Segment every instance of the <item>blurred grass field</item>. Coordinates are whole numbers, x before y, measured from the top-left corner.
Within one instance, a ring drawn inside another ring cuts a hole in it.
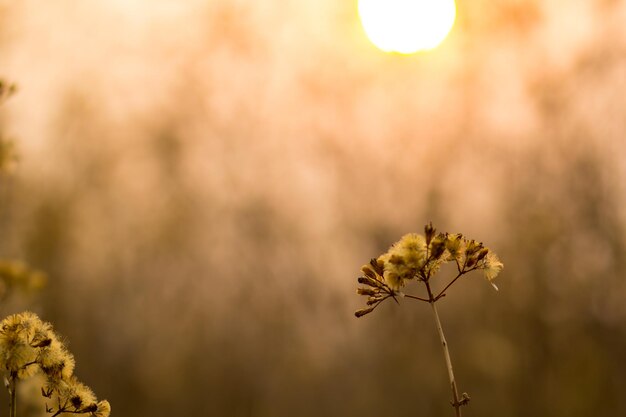
[[[459,283],[439,306],[461,390],[473,396],[465,416],[577,416],[626,414],[621,382],[626,371],[626,210],[626,101],[625,6],[619,2],[516,1],[512,0],[458,2],[457,26],[437,50],[410,56],[385,55],[369,44],[360,27],[353,2],[152,1],[0,2],[0,76],[17,84],[18,92],[0,107],[0,132],[15,142],[19,158],[13,174],[0,180],[0,257],[22,259],[48,274],[47,286],[36,295],[14,298],[0,307],[3,315],[32,308],[66,337],[78,363],[76,374],[111,403],[114,417],[192,415],[243,417],[452,415],[445,369],[429,310],[420,305],[383,305],[374,316],[356,320],[352,312],[362,304],[354,289],[360,266],[408,232],[419,231],[429,219],[440,229],[476,237],[497,252],[505,264],[496,292],[478,276]]]

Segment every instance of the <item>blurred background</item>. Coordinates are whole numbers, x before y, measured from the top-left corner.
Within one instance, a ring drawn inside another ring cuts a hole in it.
[[[498,252],[505,265],[496,293],[479,274],[460,281],[439,304],[459,385],[473,397],[465,416],[553,416],[626,415],[623,393],[626,359],[626,3],[612,0],[457,0],[457,24],[438,49],[409,56],[385,54],[369,43],[360,25],[355,1],[98,0],[0,1],[0,77],[16,83],[19,91],[0,107],[0,134],[14,140],[19,157],[14,173],[0,182],[0,257],[22,260],[48,274],[47,286],[31,295],[10,297],[0,305],[3,316],[30,308],[55,325],[76,357],[78,377],[112,404],[113,416],[339,416],[452,416],[444,361],[429,308],[421,303],[385,303],[373,314],[357,320],[352,313],[365,302],[355,292],[359,268],[407,232],[420,232],[430,219],[440,231],[461,232]]]

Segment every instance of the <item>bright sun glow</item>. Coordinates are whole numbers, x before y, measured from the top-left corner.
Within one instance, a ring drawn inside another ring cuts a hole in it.
[[[454,0],[359,0],[359,13],[365,32],[374,45],[386,52],[396,52],[408,54],[423,50],[433,49],[441,43],[452,28],[456,15],[456,8]]]

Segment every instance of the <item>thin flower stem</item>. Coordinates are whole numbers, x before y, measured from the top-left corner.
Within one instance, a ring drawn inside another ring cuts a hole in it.
[[[371,311],[373,311],[386,299],[391,297],[391,295],[387,295],[379,301],[373,306]],[[52,417],[54,417],[53,415]]]
[[[434,301],[435,301],[442,297],[446,290],[459,278],[463,275],[463,272],[459,272],[457,276],[449,283],[444,288],[444,289],[439,292],[437,296],[434,297]]]
[[[435,304],[434,300],[430,303],[434,314],[436,326],[440,339],[442,345],[447,369],[452,392],[453,398],[453,402],[452,404],[455,409],[456,417],[461,417],[461,409],[460,411],[461,404],[459,400],[459,396],[456,381],[454,376],[453,369],[448,348],[448,345],[446,340]]]
[[[406,294],[404,294],[404,297],[418,300],[426,302],[431,302],[427,299],[423,298]]]
[[[474,267],[473,268],[466,270],[461,270],[454,279],[445,286],[444,289],[439,292],[437,296],[434,297],[434,301],[436,301],[445,296],[445,291],[453,285],[461,276],[465,274],[473,271],[479,268],[475,267]]]
[[[17,380],[17,376],[12,372],[9,378],[9,384],[10,402],[9,417],[16,417],[17,413],[16,412],[17,405],[16,390]]]
[[[51,417],[55,417],[59,415],[64,413],[69,414],[85,414],[89,412],[88,410],[83,408],[83,409],[70,410],[66,407],[68,406],[62,406],[64,407],[58,409]],[[89,414],[92,415],[94,414]]]

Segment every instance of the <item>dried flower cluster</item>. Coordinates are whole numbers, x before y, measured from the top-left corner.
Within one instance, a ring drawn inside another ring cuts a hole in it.
[[[497,289],[493,281],[502,269],[503,265],[495,254],[479,242],[465,238],[460,234],[437,233],[431,223],[424,228],[424,235],[406,234],[385,253],[372,260],[361,268],[363,275],[358,278],[358,283],[364,286],[357,288],[357,294],[367,296],[367,307],[355,312],[357,318],[370,313],[386,299],[392,298],[397,302],[397,297],[404,297],[429,303],[432,310],[435,323],[442,347],[452,394],[452,404],[456,417],[462,417],[461,408],[469,403],[471,397],[465,392],[459,394],[447,343],[436,306],[436,302],[446,295],[446,291],[463,275],[476,270],[482,270],[486,279]],[[453,263],[456,267],[456,276],[438,292],[433,291],[431,280],[445,263]],[[411,280],[421,283],[426,288],[427,298],[406,294],[400,291]]]
[[[111,410],[108,400],[98,401],[90,388],[80,382],[73,374],[75,363],[73,356],[66,348],[50,324],[40,320],[38,316],[30,312],[25,312],[20,314],[10,315],[0,322],[0,365],[6,376],[5,380],[14,404],[16,381],[41,373],[45,376],[45,384],[41,389],[42,395],[50,400],[50,405],[46,404],[46,411],[54,417],[63,413],[80,414],[96,417],[108,417]]]
[[[437,233],[431,224],[427,224],[424,235],[412,233],[405,235],[386,252],[362,267],[363,276],[358,278],[358,282],[366,286],[357,289],[358,294],[367,296],[367,308],[358,310],[355,314],[358,318],[373,311],[384,299],[407,296],[400,291],[411,280],[419,281],[427,285],[428,298],[408,297],[424,301],[433,302],[444,296],[447,289],[462,275],[477,270],[482,270],[486,279],[497,289],[493,281],[502,269],[503,265],[495,254],[481,243],[474,240],[466,239],[460,234]],[[437,295],[431,292],[430,280],[444,263],[455,263],[458,275]]]

